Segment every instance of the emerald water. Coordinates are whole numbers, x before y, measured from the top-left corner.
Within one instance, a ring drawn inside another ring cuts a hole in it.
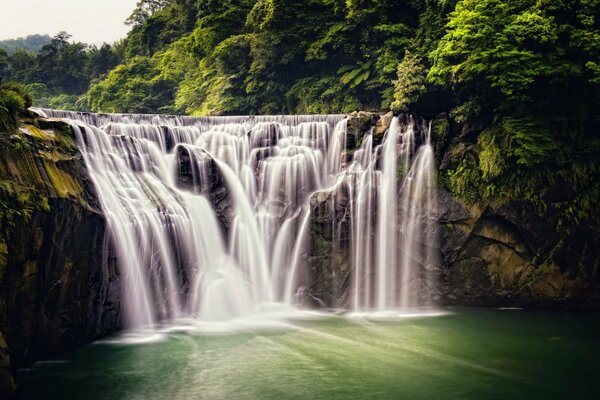
[[[161,333],[137,338],[125,335],[117,336],[93,344],[54,360],[42,362],[18,373],[23,399],[390,399],[575,399],[600,398],[600,314],[588,312],[551,312],[514,310],[452,309],[442,315],[384,320],[335,316],[301,315],[297,318],[241,321],[234,325],[181,326],[165,329]]]

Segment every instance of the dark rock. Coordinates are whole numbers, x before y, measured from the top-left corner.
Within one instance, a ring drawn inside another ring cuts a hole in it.
[[[179,187],[198,193],[208,194],[222,184],[222,177],[214,160],[209,154],[202,150],[200,150],[183,145],[178,145],[175,151],[177,167],[177,183]]]
[[[380,118],[379,114],[360,111],[362,112],[353,112],[349,117],[347,127],[347,138],[346,149],[353,150],[357,148],[360,144],[364,135],[370,133]]]
[[[221,184],[211,191],[208,196],[220,225],[222,232],[226,238],[230,230],[231,222],[233,218],[232,216],[234,209],[229,195],[229,191],[221,180]]]
[[[349,292],[351,263],[349,254],[351,229],[349,207],[349,188],[343,183],[339,188],[326,192],[316,192],[310,199],[311,212],[310,247],[307,255],[309,271],[307,288],[303,288],[305,302],[314,307],[323,307],[334,308],[345,307],[349,305]]]
[[[462,130],[459,138],[462,143],[471,144],[475,144],[480,134],[484,129],[484,125],[477,123],[467,123],[462,126]]]
[[[11,373],[10,369],[11,365],[10,361],[9,350],[6,342],[1,332],[0,333],[0,399],[9,399],[13,397],[16,390],[16,386]]]
[[[499,306],[503,305],[533,307],[600,307],[600,282],[594,276],[596,257],[590,252],[589,235],[585,235],[574,249],[564,245],[570,242],[571,235],[555,232],[551,214],[543,213],[528,203],[514,202],[480,210],[476,204],[470,207],[468,220],[460,213],[443,211],[454,218],[443,217],[439,222],[444,226],[441,248],[445,265],[440,288],[440,296],[445,304],[488,306]],[[561,260],[562,252],[570,255]]]
[[[37,360],[78,347],[113,332],[121,326],[119,296],[119,278],[109,243],[105,221],[97,206],[97,200],[80,155],[75,146],[70,126],[56,121],[46,122],[40,120],[39,125],[50,129],[42,130],[32,125],[24,125],[20,132],[21,146],[0,143],[0,200],[6,207],[0,210],[0,329],[8,343],[13,368],[19,368]],[[8,370],[4,368],[0,373],[6,375]]]

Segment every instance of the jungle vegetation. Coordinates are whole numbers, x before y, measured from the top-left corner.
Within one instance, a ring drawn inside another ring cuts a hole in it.
[[[101,112],[162,113],[204,115],[288,113],[344,113],[361,110],[412,112],[435,120],[434,131],[439,148],[449,149],[439,181],[467,203],[496,204],[506,200],[527,201],[553,216],[557,227],[567,228],[598,219],[600,151],[600,0],[140,0],[128,21],[132,31],[122,41],[99,48],[72,41],[66,33],[60,33],[36,53],[20,50],[0,53],[0,75],[4,81],[19,81],[37,105]],[[598,223],[589,224],[597,235]]]

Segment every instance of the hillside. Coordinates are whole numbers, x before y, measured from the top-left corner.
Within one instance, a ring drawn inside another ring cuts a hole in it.
[[[124,61],[100,81],[93,83],[86,96],[91,110],[102,112],[158,112],[212,115],[229,114],[308,113],[348,112],[359,109],[409,111],[437,118],[436,133],[441,164],[440,182],[468,204],[490,205],[519,200],[531,204],[559,230],[571,230],[598,219],[600,127],[600,2],[595,0],[554,2],[482,0],[441,1],[339,0],[285,1],[275,0],[214,2],[206,0],[147,1],[132,17],[133,28],[124,44]],[[588,225],[597,236],[598,223]]]
[[[46,44],[50,43],[51,39],[50,35],[43,35],[35,34],[30,36],[14,39],[0,40],[0,48],[4,49],[9,55],[20,49],[30,52],[36,53]]]

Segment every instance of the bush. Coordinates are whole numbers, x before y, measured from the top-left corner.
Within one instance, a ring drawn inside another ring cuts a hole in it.
[[[19,85],[9,84],[0,86],[0,132],[10,132],[16,129],[18,125],[18,120],[19,116],[25,114],[27,107],[31,106],[31,98],[27,95],[25,93]]]

